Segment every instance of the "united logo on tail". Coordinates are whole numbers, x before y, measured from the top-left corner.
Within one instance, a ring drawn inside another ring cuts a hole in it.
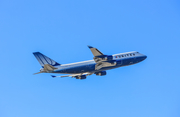
[[[33,53],[36,58],[42,67],[44,67],[45,64],[48,64],[54,66],[60,65],[60,64],[46,56],[39,52],[35,52]]]

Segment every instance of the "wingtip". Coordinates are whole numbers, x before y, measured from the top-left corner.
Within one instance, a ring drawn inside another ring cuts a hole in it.
[[[41,53],[40,52],[36,51],[38,52],[33,52],[33,54]]]
[[[51,75],[54,79],[56,76],[52,75]]]
[[[94,47],[88,45],[88,46],[90,49]]]

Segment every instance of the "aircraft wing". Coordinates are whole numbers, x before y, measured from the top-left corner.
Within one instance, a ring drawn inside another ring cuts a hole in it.
[[[103,53],[98,50],[98,49],[91,46],[88,46],[94,56],[100,56],[105,55]]]
[[[74,74],[61,76],[57,76],[51,75],[53,78],[60,77],[60,78],[69,77],[74,78],[75,77],[84,76],[82,75],[88,76],[94,74],[92,73],[84,73],[80,74]]]
[[[103,57],[106,57],[108,55],[105,55],[96,48],[92,47],[93,46],[88,46],[94,56],[94,58],[93,58],[96,63],[101,62],[99,61],[103,61]]]
[[[117,64],[116,61],[108,62],[107,60],[106,62],[100,61],[102,62],[98,62],[95,66],[95,70],[98,70],[105,67],[115,66]]]
[[[104,67],[107,67],[116,65],[116,61],[114,59],[113,61],[113,56],[111,55],[105,55],[96,48],[92,47],[93,46],[88,46],[92,53],[93,53],[94,57],[93,58],[96,63],[97,63],[95,67],[96,70],[98,70]]]

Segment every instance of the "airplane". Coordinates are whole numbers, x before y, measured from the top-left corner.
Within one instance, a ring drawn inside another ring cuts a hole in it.
[[[120,67],[132,65],[140,62],[146,59],[148,57],[136,51],[123,53],[116,54],[112,55],[108,55],[104,54],[98,50],[98,49],[91,46],[88,46],[94,56],[92,60],[67,64],[60,64],[57,62],[39,52],[35,52],[33,53],[36,58],[42,67],[38,73],[34,73],[34,74],[45,73],[51,73],[64,74],[68,74],[70,75],[58,76],[50,75],[54,78],[59,77],[63,78],[66,77],[70,77],[78,79],[85,79],[90,75],[95,74],[98,76],[103,76],[107,74],[106,71],[107,70],[108,70]]]

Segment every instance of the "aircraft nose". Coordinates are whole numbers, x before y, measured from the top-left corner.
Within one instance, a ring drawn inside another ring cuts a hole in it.
[[[139,61],[138,62],[145,60],[147,57],[146,55],[143,55],[139,57]]]
[[[144,61],[147,57],[145,54],[143,57]]]

